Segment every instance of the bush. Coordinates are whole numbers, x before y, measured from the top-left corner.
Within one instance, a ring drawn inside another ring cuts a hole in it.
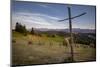
[[[29,41],[28,44],[31,45],[32,45],[32,41]]]

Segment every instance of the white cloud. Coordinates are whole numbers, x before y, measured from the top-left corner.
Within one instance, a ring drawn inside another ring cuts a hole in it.
[[[49,6],[45,4],[37,4],[40,6],[46,8],[50,7]]]
[[[12,16],[12,25],[13,29],[14,27],[17,21],[18,22],[19,22],[25,25],[26,25],[27,28],[35,27],[36,28],[51,28],[52,29],[57,28],[61,29],[62,28],[66,28],[66,25],[62,23],[56,22],[60,19],[59,18],[47,15],[38,13],[34,13],[22,12],[16,12],[18,13],[13,13]]]

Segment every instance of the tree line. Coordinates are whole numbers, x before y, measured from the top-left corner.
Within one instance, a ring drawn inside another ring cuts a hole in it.
[[[42,34],[40,34],[40,33],[35,31],[33,27],[32,27],[30,31],[26,29],[26,26],[21,24],[22,23],[17,22],[15,26],[15,30],[14,31],[18,32],[24,35],[30,34],[35,35],[42,36]],[[47,33],[42,33],[44,34],[48,37],[56,37],[56,34],[51,34],[49,33],[45,34]]]
[[[35,34],[34,28],[32,26],[31,31],[29,31],[27,30],[25,25],[21,25],[23,24],[17,22],[15,27],[15,31],[23,34],[26,35],[29,33],[31,34]]]
[[[75,35],[74,33],[74,39],[75,43],[85,44],[89,45],[90,43],[95,44],[96,43],[95,39],[91,38],[90,38],[87,36],[88,34],[83,33],[85,34],[80,33],[80,35]],[[23,24],[17,22],[15,27],[15,31],[20,33],[24,35],[30,34],[35,35],[42,36],[42,34],[36,33],[36,32],[33,27],[32,27],[30,31],[27,30],[25,25],[21,25]],[[60,35],[57,34],[50,34],[48,31],[47,33],[43,33],[48,37],[55,37]],[[68,36],[66,37],[69,37],[69,33],[65,34]],[[62,32],[61,34],[63,34]]]

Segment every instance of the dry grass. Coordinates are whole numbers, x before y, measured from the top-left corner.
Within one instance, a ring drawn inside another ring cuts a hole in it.
[[[16,33],[18,34],[14,34],[13,37],[13,39],[17,41],[15,42],[13,42],[12,45],[12,55],[13,65],[19,65],[34,64],[42,64],[53,63],[57,63],[70,62],[69,57],[70,59],[70,49],[68,45],[67,47],[63,46],[63,42],[62,44],[63,39],[59,37],[55,38],[51,38],[44,36],[42,37],[34,35],[22,36],[23,35]],[[77,61],[84,61],[95,60],[95,48],[88,47],[84,48],[82,44],[76,44],[80,47],[75,47],[74,45],[74,60]],[[30,42],[29,41],[33,43],[31,44],[27,43]]]

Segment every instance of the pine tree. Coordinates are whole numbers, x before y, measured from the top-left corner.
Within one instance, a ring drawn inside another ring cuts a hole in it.
[[[20,24],[17,22],[16,24],[15,31],[20,32]]]
[[[32,26],[31,33],[31,34],[35,34],[34,29]]]
[[[15,27],[15,31],[22,33],[26,35],[27,33],[26,26],[24,24],[24,26],[17,22]]]

